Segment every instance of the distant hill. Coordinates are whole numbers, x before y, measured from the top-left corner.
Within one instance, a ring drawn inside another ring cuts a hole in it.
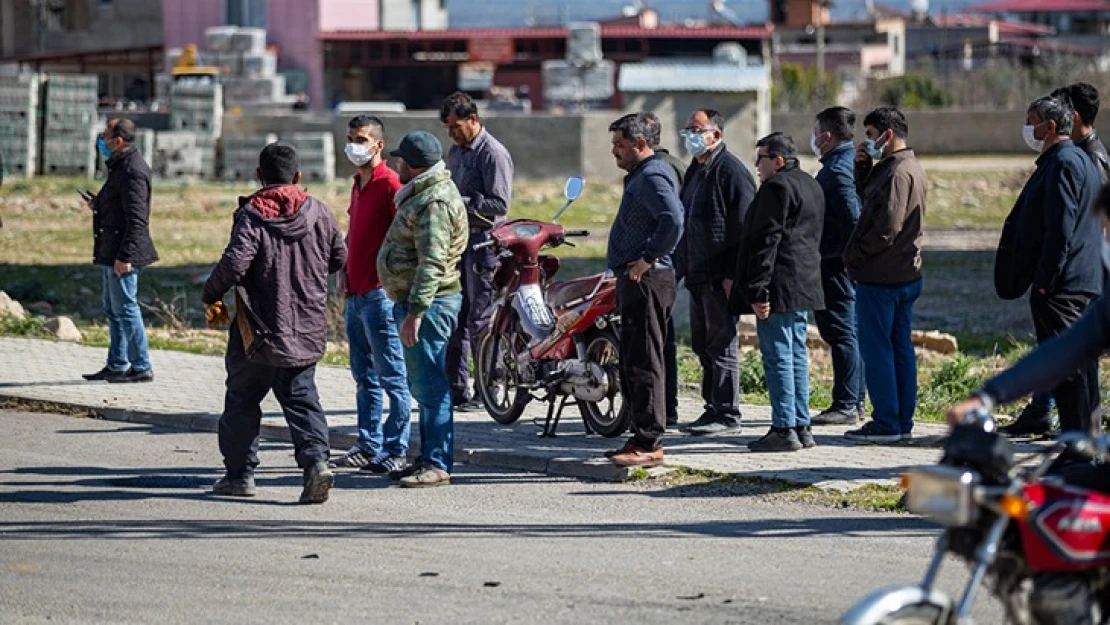
[[[532,23],[537,26],[559,25],[569,21],[596,20],[619,16],[623,7],[633,4],[633,0],[447,0],[450,28],[517,27]],[[711,10],[709,0],[657,0],[644,3],[656,9],[662,23],[677,23],[687,19],[720,21]],[[745,22],[755,24],[764,23],[767,14],[766,3],[752,0],[728,0],[727,5]],[[833,19],[857,19],[866,16],[864,0],[833,0]],[[981,0],[932,0],[930,10],[937,15],[946,8],[952,14]],[[879,0],[877,4],[900,10],[909,10],[910,0]]]

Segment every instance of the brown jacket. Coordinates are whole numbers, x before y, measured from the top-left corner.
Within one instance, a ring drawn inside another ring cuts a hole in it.
[[[872,284],[905,284],[921,277],[921,246],[923,234],[927,185],[925,172],[911,149],[906,148],[878,162],[873,169],[860,186],[862,208],[859,220],[846,246],[843,257],[849,276],[857,282]]]

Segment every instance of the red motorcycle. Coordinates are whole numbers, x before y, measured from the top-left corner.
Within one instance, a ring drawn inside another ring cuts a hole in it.
[[[587,432],[612,437],[621,435],[629,426],[631,416],[621,409],[615,284],[616,280],[610,272],[563,281],[551,281],[561,265],[557,257],[539,253],[546,248],[571,245],[566,238],[589,236],[588,230],[568,231],[555,222],[581,194],[585,181],[573,176],[565,186],[566,203],[550,222],[522,219],[507,221],[492,228],[489,239],[473,247],[493,247],[499,261],[494,271],[494,300],[485,313],[489,323],[477,349],[475,377],[481,399],[492,418],[503,425],[516,422],[532,399],[549,403],[542,436],[553,437],[564,408],[571,399],[578,405]]]
[[[1110,495],[1068,485],[1058,476],[1046,474],[1062,452],[1104,462],[1110,459],[1105,438],[1070,432],[1061,435],[1053,446],[1035,454],[1044,458],[1032,468],[1015,461],[1012,444],[995,430],[994,421],[984,413],[973,413],[951,431],[940,465],[913,470],[903,476],[907,508],[946,527],[937,540],[934,556],[921,585],[888,587],[872,594],[842,616],[841,625],[971,625],[969,614],[977,591],[984,581],[1004,607],[1008,623],[1022,625],[1067,623],[1073,625],[1105,623],[1110,611]],[[945,554],[953,554],[971,565],[971,576],[958,603],[935,588],[934,583]]]

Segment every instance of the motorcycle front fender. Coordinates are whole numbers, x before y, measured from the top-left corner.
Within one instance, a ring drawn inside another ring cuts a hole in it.
[[[940,608],[943,615],[950,615],[954,610],[953,602],[947,595],[937,590],[926,590],[919,586],[891,586],[876,591],[866,597],[842,615],[838,625],[876,625],[889,616],[905,608],[917,605],[931,605]]]

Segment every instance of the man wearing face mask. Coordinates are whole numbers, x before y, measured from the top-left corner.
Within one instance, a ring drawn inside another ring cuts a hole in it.
[[[451,340],[447,360],[454,405],[464,412],[483,408],[470,387],[468,364],[472,347],[476,347],[485,328],[485,312],[491,303],[493,270],[496,262],[492,248],[473,250],[473,245],[485,240],[494,223],[505,219],[511,202],[512,182],[514,168],[511,156],[505,147],[484,128],[479,118],[477,105],[465,93],[457,92],[445,98],[439,115],[454,144],[449,150],[446,162],[452,178],[467,206],[470,242],[465,250],[461,265],[463,300],[458,326]]]
[[[917,365],[911,335],[913,305],[922,292],[921,240],[923,235],[927,182],[924,170],[907,144],[908,126],[905,116],[895,107],[882,107],[872,111],[863,119],[867,140],[859,145],[856,155],[856,181],[861,199],[861,215],[845,247],[843,259],[849,275],[857,284],[856,304],[860,350],[865,370],[866,386],[873,405],[872,420],[845,434],[848,439],[874,443],[892,443],[911,438],[917,398]]]
[[[387,473],[405,469],[410,430],[410,398],[402,347],[394,318],[395,305],[385,292],[378,275],[377,256],[395,215],[394,195],[402,188],[398,175],[386,165],[382,152],[385,144],[382,120],[372,116],[359,116],[349,121],[345,154],[357,168],[349,209],[350,223],[347,237],[348,259],[345,272],[340,272],[340,292],[346,296],[345,326],[348,338],[352,374],[356,382],[358,437],[357,444],[331,464],[335,467],[348,467],[374,473]],[[389,398],[389,412],[383,423],[384,396]]]
[[[856,288],[846,270],[842,257],[847,242],[859,218],[861,202],[855,185],[853,133],[856,115],[846,107],[831,107],[817,114],[811,139],[811,149],[820,159],[822,166],[816,177],[824,193],[826,204],[825,219],[820,246],[822,258],[821,269],[825,308],[814,313],[816,323],[822,339],[830,346],[834,375],[831,406],[812,419],[813,425],[855,425],[864,410],[863,369],[858,349],[856,314]]]
[[[1099,172],[1093,161],[1069,138],[1073,129],[1074,111],[1068,97],[1048,96],[1034,101],[1028,109],[1023,137],[1030,148],[1040,153],[1035,171],[1025,185],[1004,225],[995,262],[995,288],[1003,299],[1018,299],[1030,290],[1030,305],[1038,342],[1043,342],[1055,336],[1076,321],[1102,290],[1101,247],[1101,225],[1088,209],[1096,198],[1100,185]],[[1098,425],[1092,422],[1091,412],[1099,406],[1098,361],[1093,359],[1075,371],[1054,389],[1052,395],[1057,402],[1062,430],[1090,431]],[[1049,428],[1048,416],[1026,412],[1003,432],[1015,435],[1043,433]]]
[[[729,296],[737,263],[745,215],[756,194],[754,177],[727,148],[722,139],[724,120],[720,113],[711,109],[698,109],[690,116],[682,132],[686,149],[693,157],[680,190],[684,213],[683,235],[675,250],[676,277],[684,280],[690,295],[690,322],[692,347],[702,366],[701,392],[704,408],[698,419],[680,430],[693,435],[735,434],[741,432],[741,415],[739,407],[739,358],[737,338],[738,316],[729,312]]]
[[[157,261],[158,257],[149,232],[151,193],[151,170],[133,144],[137,129],[132,121],[124,119],[111,119],[97,142],[97,148],[108,169],[108,177],[100,191],[87,203],[93,214],[94,246],[94,263],[102,267],[103,303],[109,324],[110,344],[106,365],[96,373],[83,375],[86,380],[115,383],[150,382],[154,378],[148,351],[148,342],[137,296],[139,275],[144,268]]]

